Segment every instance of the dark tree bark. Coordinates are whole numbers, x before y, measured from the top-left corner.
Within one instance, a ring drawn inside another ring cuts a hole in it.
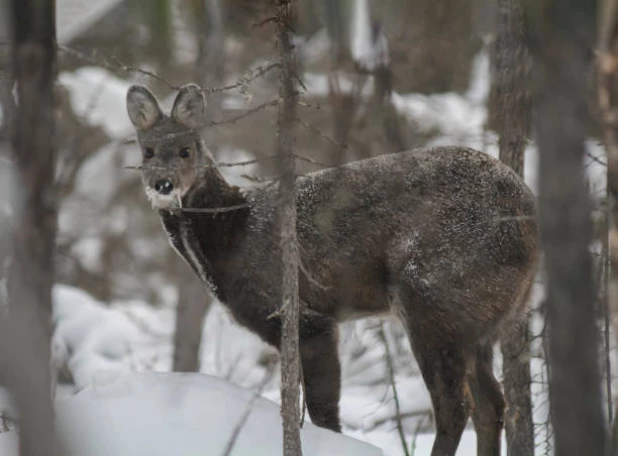
[[[604,129],[604,138],[607,155],[608,169],[607,177],[608,195],[610,204],[608,241],[610,266],[607,292],[608,308],[615,334],[618,329],[618,0],[609,0],[604,3],[604,8],[601,15],[599,51],[598,67],[599,77],[599,106],[601,110]],[[618,455],[618,420],[614,419],[611,438],[612,442],[612,454]]]
[[[20,452],[22,456],[56,455],[58,451],[55,441],[52,419],[50,364],[51,306],[51,289],[54,277],[53,258],[56,229],[56,200],[53,189],[55,155],[54,140],[54,103],[52,94],[56,71],[55,62],[56,55],[54,2],[43,0],[12,0],[10,7],[12,22],[12,64],[19,102],[15,112],[13,140],[14,159],[17,171],[17,198],[15,205],[12,264],[8,286],[10,305],[10,315],[2,317],[3,339],[12,333],[14,346],[2,344],[2,378],[15,394],[20,415]],[[20,363],[19,352],[27,358]]]
[[[300,377],[299,350],[299,312],[298,279],[299,256],[296,232],[296,221],[295,160],[294,156],[295,140],[293,129],[296,113],[297,96],[294,84],[297,65],[295,51],[292,42],[291,30],[295,22],[295,2],[291,0],[276,0],[276,31],[279,59],[281,63],[279,79],[279,94],[280,102],[277,120],[277,140],[276,151],[279,159],[282,176],[279,189],[280,219],[280,245],[282,260],[281,309],[283,320],[280,348],[282,365],[281,370],[281,412],[283,420],[283,456],[298,456],[302,454],[300,438],[299,387]]]
[[[590,119],[587,102],[595,29],[596,1],[548,0],[543,2],[529,2],[530,46],[534,59],[534,97],[536,109],[535,123],[540,153],[540,208],[541,235],[544,248],[547,279],[547,303],[549,342],[551,420],[554,433],[555,455],[604,455],[606,448],[606,435],[602,407],[598,352],[598,330],[595,323],[595,296],[589,247],[592,237],[589,196],[584,180],[583,160],[586,125]]]
[[[496,113],[496,127],[500,137],[499,142],[500,160],[507,164],[523,177],[524,159],[530,104],[528,88],[528,78],[529,58],[525,43],[525,25],[524,0],[499,0],[499,19],[495,53],[495,76],[494,83],[495,97],[500,108]],[[512,455],[534,454],[534,434],[531,398],[531,380],[529,356],[530,352],[530,340],[527,318],[516,323],[503,337],[501,343],[503,358],[504,388],[507,405],[505,416],[505,427],[507,443],[507,454]]]

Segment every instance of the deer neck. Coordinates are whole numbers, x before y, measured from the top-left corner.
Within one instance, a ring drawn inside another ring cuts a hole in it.
[[[189,191],[183,198],[183,210],[160,211],[163,224],[172,245],[201,279],[222,302],[226,301],[227,289],[224,279],[229,276],[229,261],[246,233],[246,223],[249,213],[249,207],[222,212],[206,212],[209,210],[247,204],[246,199],[237,187],[230,186],[216,169],[210,169],[204,176],[199,186]]]
[[[238,187],[229,185],[217,168],[206,168],[196,180],[197,184],[183,197],[183,208],[206,209],[210,209],[228,207],[241,204],[247,202]],[[185,212],[189,214],[198,212]]]
[[[177,211],[178,215],[183,222],[179,225],[185,230],[190,230],[190,235],[194,237],[193,249],[200,249],[198,257],[202,256],[209,274],[215,280],[229,272],[225,269],[228,257],[234,252],[240,241],[245,235],[247,218],[249,214],[249,210],[246,199],[238,187],[229,185],[216,168],[207,168],[199,180],[199,185],[188,192],[183,199],[183,205],[184,211]],[[225,209],[220,212],[207,212],[218,209]],[[225,208],[237,208],[229,210]]]

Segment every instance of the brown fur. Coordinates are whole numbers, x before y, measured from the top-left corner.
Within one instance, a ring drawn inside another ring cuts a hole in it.
[[[308,409],[313,423],[340,432],[338,405],[340,394],[340,368],[337,353],[337,323],[343,320],[394,311],[402,318],[433,403],[437,432],[432,455],[453,455],[471,413],[479,438],[479,454],[498,455],[504,410],[504,399],[492,372],[492,343],[501,324],[523,312],[535,269],[537,238],[534,200],[530,191],[511,169],[483,153],[466,148],[442,147],[382,156],[302,176],[297,181],[297,230],[303,267],[300,274],[300,346]],[[244,192],[226,183],[195,128],[204,109],[202,95],[194,85],[182,89],[170,117],[163,114],[146,88],[131,88],[127,103],[142,148],[153,147],[154,157],[143,161],[143,180],[147,187],[164,176],[182,189],[182,207],[211,208],[247,204],[239,210],[215,214],[182,212],[172,205],[159,210],[171,242],[240,323],[276,347],[280,340],[280,260],[278,234],[277,185],[268,185]],[[185,146],[192,150],[189,158],[179,158],[178,151]]]

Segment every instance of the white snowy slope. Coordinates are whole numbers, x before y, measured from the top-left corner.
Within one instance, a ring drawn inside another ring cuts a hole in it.
[[[189,456],[222,455],[240,426],[230,456],[274,456],[282,454],[282,429],[279,408],[276,404],[261,397],[254,398],[254,393],[218,378],[201,374],[145,373],[141,374],[125,374],[103,382],[96,382],[73,397],[58,401],[56,408],[58,427],[65,442],[72,454],[92,456],[163,456],[176,455]],[[383,453],[375,446],[306,423],[301,432],[303,455],[310,456],[354,455],[361,456],[378,456]],[[17,435],[5,436],[0,442],[0,449],[10,450]],[[241,420],[249,409],[249,414],[244,424],[240,427]]]

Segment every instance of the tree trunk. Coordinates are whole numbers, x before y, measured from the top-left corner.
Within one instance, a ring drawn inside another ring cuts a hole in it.
[[[55,156],[54,143],[54,113],[53,88],[56,71],[55,14],[54,3],[46,0],[13,0],[11,4],[12,32],[12,67],[19,101],[13,123],[13,144],[17,186],[16,192],[12,263],[8,284],[10,315],[2,317],[1,365],[3,379],[15,395],[20,415],[20,456],[58,455],[52,418],[50,362],[51,310],[51,290],[54,278],[53,257],[56,231],[57,203],[53,188]],[[13,339],[6,345],[10,333]]]
[[[608,164],[607,185],[610,211],[608,215],[609,219],[609,231],[608,235],[610,268],[607,292],[608,306],[615,335],[618,330],[618,0],[606,0],[603,4],[601,17],[598,67],[599,75],[599,106],[602,112],[604,128],[604,137]],[[614,419],[612,431],[612,454],[618,455],[618,420]]]
[[[524,154],[527,137],[528,118],[530,109],[530,100],[528,90],[528,68],[529,58],[525,43],[525,21],[523,0],[499,0],[499,22],[496,43],[495,63],[496,67],[494,87],[496,99],[500,109],[496,112],[497,130],[500,136],[499,145],[500,160],[507,164],[523,177],[524,165]],[[527,316],[504,335],[501,342],[503,358],[504,389],[507,406],[505,417],[505,425],[507,444],[507,454],[512,455],[534,454],[534,434],[531,398],[531,380],[529,356],[530,352],[530,340]]]
[[[176,311],[176,322],[174,336],[173,371],[178,372],[200,372],[200,348],[202,341],[202,332],[204,320],[211,306],[212,298],[205,290],[204,285],[184,261],[178,261],[179,270],[178,277],[178,299]]]
[[[198,372],[200,366],[199,359],[200,347],[202,340],[202,332],[204,320],[212,304],[212,297],[204,291],[204,286],[194,273],[188,269],[184,261],[178,261],[178,300],[176,314],[176,326],[174,336],[173,370],[181,372]],[[196,64],[196,79],[203,87],[208,89],[220,84],[223,77],[223,21],[220,0],[201,0],[199,6],[196,27],[198,38],[198,56]],[[221,92],[214,92],[209,94],[206,124],[214,119],[218,118],[221,108]],[[216,131],[213,127],[207,134],[207,146],[215,153],[218,146]]]
[[[280,246],[282,258],[282,283],[281,287],[282,307],[282,335],[280,346],[282,364],[281,371],[281,412],[283,420],[283,456],[298,456],[302,454],[300,438],[299,387],[300,378],[299,351],[299,318],[298,273],[299,262],[296,229],[295,160],[294,156],[295,140],[293,129],[296,113],[297,96],[294,85],[297,66],[295,53],[291,40],[291,31],[295,21],[295,3],[291,0],[276,0],[276,30],[279,58],[281,65],[279,80],[279,94],[280,102],[277,121],[278,136],[277,149],[282,174],[279,191],[280,217]]]
[[[391,68],[395,76],[393,80],[393,89],[401,93],[415,92],[426,93],[455,91],[462,92],[468,89],[472,59],[481,42],[474,35],[473,22],[474,0],[400,0],[386,2],[370,2],[372,11],[376,13],[376,17],[389,33],[389,45],[392,62]]]
[[[197,30],[199,37],[197,67],[197,79],[204,88],[209,89],[219,86],[223,82],[224,72],[224,34],[223,13],[221,0],[201,0],[200,11]],[[208,92],[208,104],[206,124],[220,117],[222,98],[222,92]],[[211,127],[206,135],[208,147],[215,153],[218,148],[217,127]]]
[[[584,180],[583,160],[586,125],[590,118],[587,107],[588,79],[595,33],[595,2],[582,2],[574,0],[548,0],[544,2],[529,2],[530,48],[534,56],[536,116],[536,128],[540,153],[539,185],[540,189],[541,235],[544,248],[547,279],[547,301],[549,344],[551,420],[554,433],[555,455],[603,455],[606,449],[606,434],[602,408],[598,354],[598,330],[595,323],[595,294],[589,248],[592,238],[589,197]]]

